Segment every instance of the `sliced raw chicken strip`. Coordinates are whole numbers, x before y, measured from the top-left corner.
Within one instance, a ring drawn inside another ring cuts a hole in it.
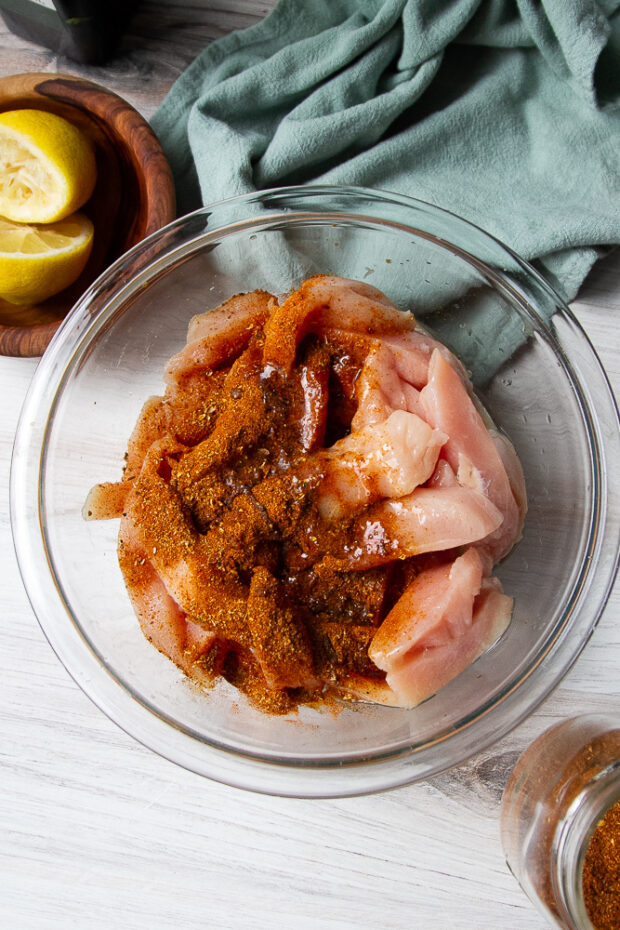
[[[161,580],[161,588],[167,592],[183,613],[202,622],[215,633],[225,637],[234,628],[235,640],[254,654],[269,686],[274,688],[316,686],[312,664],[312,652],[304,637],[304,629],[276,600],[275,581],[263,567],[257,568],[248,592],[241,592],[238,585],[231,586],[225,570],[212,563],[208,537],[199,535],[186,514],[179,496],[159,473],[163,453],[175,452],[165,443],[155,443],[149,452],[130,496],[124,526],[134,534],[126,540],[121,526],[122,549],[129,544],[148,554],[148,561]],[[280,637],[277,648],[267,648],[276,642],[275,636]],[[175,643],[168,643],[166,648],[173,649]],[[288,644],[292,653],[285,651]]]
[[[520,519],[518,531],[520,535],[527,510],[527,497],[523,469],[514,447],[508,438],[492,428],[489,433],[494,444],[501,458],[506,471],[512,492],[518,506]]]
[[[368,425],[383,421],[395,410],[406,410],[424,418],[424,412],[420,400],[420,393],[406,378],[402,377],[397,366],[395,354],[392,348],[384,344],[388,339],[380,339],[339,329],[330,329],[325,331],[331,343],[338,347],[349,358],[361,368],[355,382],[355,396],[357,407],[351,423],[351,429],[356,430]],[[420,364],[425,384],[428,370],[428,359],[422,356]]]
[[[185,613],[167,591],[159,575],[147,557],[138,540],[130,518],[124,517],[121,522],[119,561],[125,577],[129,595],[143,631],[145,635],[159,651],[165,654],[178,664],[182,657],[185,644]]]
[[[145,455],[154,441],[161,439],[166,425],[166,413],[163,396],[152,396],[145,402],[129,439],[123,478],[120,482],[106,482],[96,485],[90,490],[82,510],[82,515],[85,520],[106,520],[119,518],[125,509],[127,497],[131,488],[131,481],[139,474]]]
[[[518,537],[521,523],[518,507],[501,457],[486,426],[457,374],[439,351],[434,350],[429,366],[429,380],[420,395],[428,423],[450,436],[441,452],[459,479],[469,487],[483,490],[502,515],[502,523],[484,543],[495,562],[506,555]]]
[[[345,545],[340,552],[334,553],[346,570],[356,570],[374,567],[393,560],[434,551],[440,551],[470,544],[485,538],[502,523],[502,515],[486,496],[474,490],[458,486],[443,488],[418,488],[409,495],[394,501],[383,500],[372,506],[353,522],[353,541]]]
[[[353,700],[395,707],[401,707],[400,699],[390,687],[385,680],[355,673],[341,676],[334,688],[335,694],[348,700]]]
[[[386,672],[386,680],[401,706],[413,707],[434,694],[458,675],[495,642],[509,624],[513,600],[503,595],[497,579],[482,580],[482,563],[477,552],[471,548],[451,564],[423,571],[412,583],[383,622],[369,647],[369,655],[378,667]]]
[[[329,338],[330,342],[343,351],[349,353],[358,365],[362,365],[367,355],[373,351],[382,348],[390,350],[390,363],[401,381],[419,390],[425,386],[428,380],[429,364],[433,351],[438,350],[447,362],[455,369],[469,393],[473,391],[466,370],[458,358],[446,347],[433,338],[424,331],[417,328],[411,328],[381,335],[380,337],[346,330],[339,325],[332,327],[325,327],[315,324],[313,330]]]
[[[479,593],[482,581],[482,564],[476,550],[469,550],[452,562],[422,571],[409,586],[387,616],[374,637],[370,649],[371,659],[385,671],[391,670],[414,650],[442,645],[462,633],[471,620],[474,598]]]
[[[271,307],[277,303],[272,295],[264,291],[255,291],[250,293],[237,295],[224,302],[220,307],[194,317],[189,324],[187,345],[169,360],[165,367],[164,380],[170,385],[179,381],[186,375],[198,369],[215,368],[239,355],[242,350],[247,347],[253,334],[267,319]]]
[[[419,389],[425,385],[428,379],[428,367],[432,350],[426,341],[421,339],[421,335],[417,330],[400,335],[386,336],[382,338],[381,344],[390,349],[394,362],[395,371],[402,380]]]
[[[133,607],[145,636],[158,650],[168,657],[186,673],[196,677],[194,665],[199,658],[209,651],[217,639],[216,634],[188,620],[185,613],[169,593],[158,573],[140,544],[139,536],[131,516],[125,515],[121,520],[119,539],[119,561]]]
[[[330,368],[330,362],[329,355],[324,347],[316,347],[309,353],[301,369],[300,382],[303,393],[304,403],[304,408],[300,423],[301,441],[304,451],[310,451],[323,446],[327,421],[328,387]]]
[[[205,542],[195,528],[183,505],[181,498],[160,474],[167,455],[174,454],[175,448],[168,440],[153,444],[146,457],[140,476],[134,483],[127,501],[126,522],[121,524],[120,538],[125,546],[124,529],[133,528],[137,542],[131,542],[132,548],[139,547],[144,551],[171,596],[186,614],[225,636],[232,616],[238,626],[237,634],[245,645],[251,642],[245,625],[246,599],[227,583],[226,574],[208,561],[205,555]]]
[[[126,481],[106,482],[93,486],[89,492],[82,509],[82,517],[86,520],[107,520],[119,518],[125,509],[128,495],[131,488],[131,482]]]
[[[413,329],[416,321],[412,315],[399,310],[377,289],[361,282],[333,276],[317,275],[304,282],[281,306],[274,309],[264,327],[265,339],[263,358],[266,369],[273,368],[288,376],[294,364],[297,348],[302,339],[310,332],[322,332],[332,327],[370,335]]]
[[[260,664],[265,680],[270,688],[301,687],[315,688],[318,683],[314,671],[313,654],[304,625],[290,608],[279,600],[278,582],[265,567],[259,566],[254,571],[250,585],[247,609],[247,622],[252,635],[253,651]]]
[[[427,487],[432,488],[440,488],[457,487],[459,484],[457,477],[451,467],[445,459],[440,458],[437,462],[435,470],[427,483]]]
[[[138,419],[129,439],[123,480],[130,480],[139,474],[145,456],[152,443],[162,438],[162,434],[166,431],[167,423],[167,411],[164,398],[156,395],[147,399],[142,408]]]
[[[356,431],[368,426],[385,421],[396,410],[407,410],[407,400],[403,388],[403,384],[395,369],[393,356],[390,350],[379,344],[368,352],[355,385],[355,395],[357,403],[357,409],[351,424],[352,431]]]
[[[378,340],[368,340],[371,345],[362,365],[355,387],[355,394],[357,402],[357,409],[351,424],[352,431],[368,425],[384,421],[394,410],[406,410],[424,419],[425,411],[422,404],[420,391],[401,376],[395,362],[394,350],[385,346]]]
[[[317,457],[324,472],[324,476],[318,488],[320,514],[325,519],[332,521],[355,512],[381,498],[399,498],[409,494],[428,479],[433,472],[441,447],[448,437],[434,430],[418,416],[403,410],[396,410],[382,422],[370,425],[351,433]]]
[[[183,458],[175,474],[175,480],[180,490],[186,491],[215,467],[220,466],[232,456],[237,457],[243,449],[253,446],[271,426],[268,398],[260,378],[255,377],[257,360],[260,356],[260,349],[252,344],[237,358],[226,375],[223,385],[222,409],[211,433],[201,442],[192,447]],[[236,401],[244,394],[244,402],[241,407]]]
[[[418,389],[423,388],[428,381],[430,360],[434,351],[437,350],[445,360],[456,372],[469,393],[472,392],[471,382],[461,361],[444,345],[422,330],[417,328],[413,331],[383,337],[382,342],[391,349],[394,355],[398,373],[400,377]]]

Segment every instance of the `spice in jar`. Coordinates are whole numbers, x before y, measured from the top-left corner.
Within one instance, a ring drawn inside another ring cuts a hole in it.
[[[611,808],[599,822],[589,843],[585,858],[583,872],[583,894],[586,910],[595,930],[617,930],[620,926],[620,800]]]
[[[539,737],[518,760],[505,791],[502,806],[502,841],[508,865],[526,893],[554,925],[565,930],[620,930],[620,714],[616,712],[602,715],[586,715],[562,722]]]

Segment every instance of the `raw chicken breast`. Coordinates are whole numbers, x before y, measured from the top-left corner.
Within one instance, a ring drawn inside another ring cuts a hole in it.
[[[301,440],[304,451],[311,451],[322,446],[324,440],[327,420],[328,386],[330,370],[330,361],[328,353],[319,347],[309,353],[301,369],[300,382],[303,393],[304,403],[304,408],[300,424]]]
[[[163,476],[168,455],[176,453],[177,447],[169,441],[163,440],[153,444],[144,461],[140,475],[134,483],[127,500],[126,516],[120,530],[121,547],[139,548],[145,552],[172,598],[187,615],[217,630],[217,620],[223,605],[243,623],[246,613],[246,599],[236,592],[232,593],[228,590],[224,573],[207,564],[202,551],[206,545],[204,537],[198,533],[179,495]]]
[[[195,317],[190,322],[188,330],[188,341],[186,346],[169,360],[164,370],[164,380],[169,384],[174,384],[193,371],[216,368],[224,362],[237,356],[248,344],[255,329],[264,323],[275,300],[273,296],[263,291],[255,291],[250,293],[237,295],[224,302],[220,307]]]
[[[310,332],[324,332],[333,327],[369,335],[414,329],[415,321],[412,315],[398,310],[383,293],[368,284],[334,276],[318,275],[304,282],[279,308],[275,308],[265,325],[264,364],[288,375],[293,367],[297,348],[302,339]]]
[[[355,395],[357,403],[357,409],[350,426],[353,432],[373,424],[383,422],[396,410],[407,410],[407,400],[403,387],[403,383],[399,377],[394,365],[394,359],[391,351],[379,344],[368,352],[355,385]]]
[[[311,650],[300,624],[287,608],[278,602],[277,583],[264,568],[257,568],[248,591],[242,591],[238,585],[231,584],[228,571],[213,563],[209,535],[198,534],[178,494],[161,474],[166,455],[177,451],[165,441],[153,444],[146,457],[140,474],[128,498],[126,515],[121,522],[119,552],[149,554],[140,569],[150,566],[159,577],[157,590],[149,583],[146,597],[159,596],[159,618],[165,615],[170,618],[170,637],[166,644],[157,645],[183,667],[178,657],[181,641],[186,632],[180,618],[186,615],[202,623],[214,633],[226,638],[234,618],[236,641],[254,654],[269,687],[298,687],[315,684]],[[291,648],[290,655],[282,643],[278,651],[271,650],[265,646],[276,631]],[[125,578],[130,577],[131,565],[126,565]]]
[[[86,520],[107,520],[119,518],[125,509],[127,497],[131,486],[129,482],[105,482],[94,486],[89,492],[82,509],[82,517]]]
[[[427,487],[432,488],[437,488],[458,487],[459,483],[453,470],[445,459],[440,458],[432,475],[427,483]]]
[[[238,295],[190,322],[186,347],[167,363],[165,396],[147,399],[130,439],[122,481],[95,486],[86,500],[85,517],[99,519],[121,516],[118,557],[132,602],[146,637],[192,678],[209,685],[220,674],[265,712],[281,713],[338,696],[412,708],[457,676],[501,635],[509,622],[512,603],[490,572],[519,537],[527,505],[522,471],[513,446],[495,428],[476,398],[463,366],[447,348],[416,327],[412,313],[399,311],[386,296],[367,283],[317,274],[280,303],[264,290]]]
[[[381,341],[391,349],[394,355],[399,376],[407,382],[420,389],[427,383],[429,375],[429,363],[434,351],[438,351],[449,365],[456,371],[467,390],[471,393],[471,383],[464,367],[460,361],[450,350],[427,333],[419,329],[384,337]]]
[[[250,586],[247,608],[247,622],[252,633],[253,651],[259,662],[267,683],[270,688],[297,687],[316,687],[319,683],[315,677],[310,643],[304,626],[298,622],[291,608],[280,600],[280,587],[277,581],[266,568],[260,566],[255,569]],[[274,650],[274,640],[278,642],[278,648]]]
[[[121,520],[119,552],[119,562],[125,577],[130,598],[144,635],[155,647],[188,674],[193,674],[192,667],[200,657],[209,651],[217,639],[216,634],[187,619],[186,615],[167,590],[161,578],[140,544],[139,535],[131,516],[126,514]]]
[[[381,498],[399,498],[409,494],[429,478],[433,471],[441,448],[447,437],[439,431],[433,430],[420,417],[403,410],[396,410],[383,421],[356,431],[336,443],[320,457],[325,473],[319,488],[319,511],[323,518],[332,521],[368,505]]]
[[[355,386],[357,409],[351,424],[353,431],[384,420],[395,410],[406,410],[424,419],[425,414],[420,391],[404,377],[405,367],[398,365],[394,348],[386,346],[380,340],[368,339],[370,346]],[[428,362],[423,359],[424,385],[428,371]]]
[[[377,666],[386,672],[386,681],[401,706],[413,707],[429,697],[458,675],[495,642],[509,623],[512,600],[502,594],[497,579],[482,582],[482,563],[477,551],[470,549],[451,564],[423,571],[412,583],[386,618],[370,644],[369,655]]]
[[[519,517],[518,534],[520,535],[527,510],[527,497],[523,469],[514,447],[508,438],[494,429],[490,429],[489,433],[504,465],[511,489],[519,510]]]
[[[391,561],[429,552],[440,551],[470,544],[485,538],[502,523],[502,515],[483,493],[459,486],[443,488],[418,488],[409,495],[394,501],[381,501],[370,508],[356,520],[353,543],[345,545],[339,555],[342,565],[348,570],[368,569]]]
[[[456,474],[460,482],[485,493],[502,515],[501,525],[483,542],[495,561],[501,559],[510,549],[518,537],[521,527],[521,518],[502,459],[487,428],[455,370],[451,367],[440,352],[436,350],[432,354],[429,366],[429,380],[420,395],[427,422],[449,436],[442,453]]]

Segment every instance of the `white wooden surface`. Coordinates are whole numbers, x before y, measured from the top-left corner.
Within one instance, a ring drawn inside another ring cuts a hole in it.
[[[528,721],[489,752],[430,782],[367,798],[309,802],[257,796],[211,783],[172,765],[137,744],[100,713],[75,686],[46,643],[24,594],[13,553],[8,515],[8,475],[12,441],[22,401],[37,363],[33,360],[0,358],[0,585],[2,609],[0,635],[0,927],[13,929],[134,928],[141,930],[247,928],[251,930],[405,928],[452,930],[542,930],[545,924],[510,875],[501,853],[498,816],[501,791],[518,752],[551,723],[577,712],[620,706],[620,592],[617,587],[589,646],[563,684]],[[257,20],[274,5],[273,0],[228,0],[175,3],[143,3],[123,47],[125,54],[106,68],[80,68],[8,33],[0,19],[0,75],[30,70],[80,72],[118,91],[149,116],[175,78],[210,39]],[[617,394],[620,384],[620,262],[613,254],[596,268],[573,307],[600,354]]]

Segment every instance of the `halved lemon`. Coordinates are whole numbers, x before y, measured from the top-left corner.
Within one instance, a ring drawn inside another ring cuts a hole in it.
[[[77,213],[54,224],[36,225],[14,223],[0,216],[0,297],[11,303],[22,305],[36,304],[57,293],[72,284],[83,270],[91,251],[93,240],[93,224],[85,215]]]
[[[16,222],[45,223],[57,221],[72,214],[86,202],[92,193],[97,175],[94,151],[88,139],[76,126],[55,114],[32,109],[0,112],[0,215]]]

